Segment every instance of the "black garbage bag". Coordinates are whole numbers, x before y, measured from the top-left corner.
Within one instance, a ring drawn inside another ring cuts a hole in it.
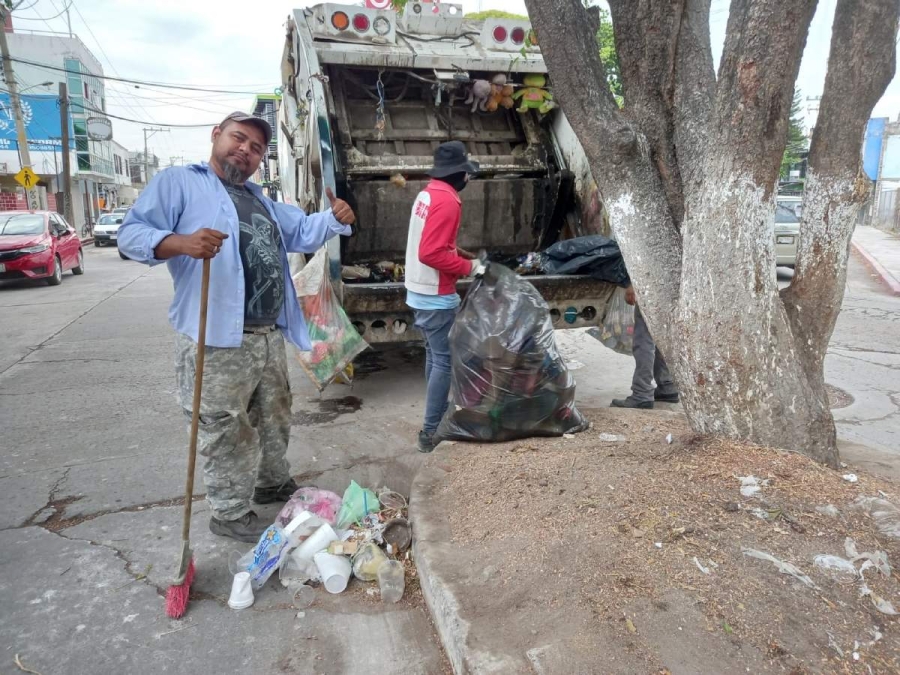
[[[611,238],[601,235],[592,235],[560,241],[547,248],[541,255],[542,270],[547,274],[562,275],[586,274],[598,280],[623,285],[627,283],[629,278],[618,243]]]
[[[452,356],[451,402],[434,440],[458,440],[484,442],[499,442],[535,436],[559,436],[586,430],[588,423],[575,406],[575,382],[557,348],[547,304],[535,288],[506,267],[489,262],[485,274],[474,281],[467,293],[450,334]]]

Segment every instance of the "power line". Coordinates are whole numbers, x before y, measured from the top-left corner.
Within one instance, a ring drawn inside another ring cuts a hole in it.
[[[253,89],[245,91],[205,88],[201,85],[196,86],[182,85],[137,80],[133,79],[94,74],[89,71],[77,71],[53,65],[41,63],[26,59],[10,57],[11,61],[25,64],[49,70],[78,75],[86,75],[99,79],[170,89],[202,92],[209,93],[253,95],[258,92]],[[250,87],[253,85],[231,85],[236,86]]]
[[[145,121],[147,120],[138,120],[114,115],[99,109],[72,101],[70,101],[70,105],[81,108],[90,112],[97,113],[104,116],[123,121],[147,125],[156,124],[160,126],[176,128],[205,128],[217,126],[220,122],[216,122],[203,124],[173,124]]]
[[[16,16],[15,18],[18,22],[20,20],[33,21],[44,21],[45,23],[49,21],[60,17],[68,11],[72,7],[74,0],[70,0],[68,5],[61,11],[56,15],[47,18],[43,17],[20,17]],[[38,2],[34,2],[30,7],[21,9],[29,9],[35,6]]]

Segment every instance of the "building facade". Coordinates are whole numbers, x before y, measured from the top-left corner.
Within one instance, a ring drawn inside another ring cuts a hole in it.
[[[77,36],[61,33],[15,29],[10,19],[5,26],[13,66],[22,96],[23,108],[32,166],[48,193],[48,201],[52,209],[56,200],[49,197],[62,194],[62,123],[58,103],[59,83],[66,83],[69,96],[69,149],[72,184],[72,208],[76,227],[81,227],[86,221],[95,222],[108,199],[104,194],[106,186],[117,185],[112,141],[90,140],[87,131],[87,119],[93,117],[105,117],[106,95],[101,63]],[[11,178],[21,167],[13,113],[7,94],[0,98],[0,191],[17,192],[18,187]]]
[[[278,108],[282,97],[276,94],[258,94],[255,98],[252,114],[267,121],[272,130],[272,138],[262,162],[253,179],[257,183],[262,185],[268,196],[275,201],[279,200],[280,183],[278,179],[277,124]]]

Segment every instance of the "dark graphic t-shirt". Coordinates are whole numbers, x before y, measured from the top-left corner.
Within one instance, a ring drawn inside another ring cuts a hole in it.
[[[222,181],[234,204],[238,215],[240,235],[239,248],[244,271],[245,287],[245,325],[270,325],[275,323],[284,304],[285,286],[280,247],[281,241],[279,230],[260,200],[244,186],[235,186]]]

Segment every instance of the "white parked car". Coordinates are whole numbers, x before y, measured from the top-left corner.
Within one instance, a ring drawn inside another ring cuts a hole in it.
[[[100,247],[106,244],[117,244],[117,232],[124,219],[124,214],[112,214],[101,215],[93,232],[95,247]],[[120,250],[119,254],[122,259],[128,259]]]
[[[800,226],[799,219],[794,209],[780,204],[776,205],[775,218],[776,260],[776,266],[795,268]]]

